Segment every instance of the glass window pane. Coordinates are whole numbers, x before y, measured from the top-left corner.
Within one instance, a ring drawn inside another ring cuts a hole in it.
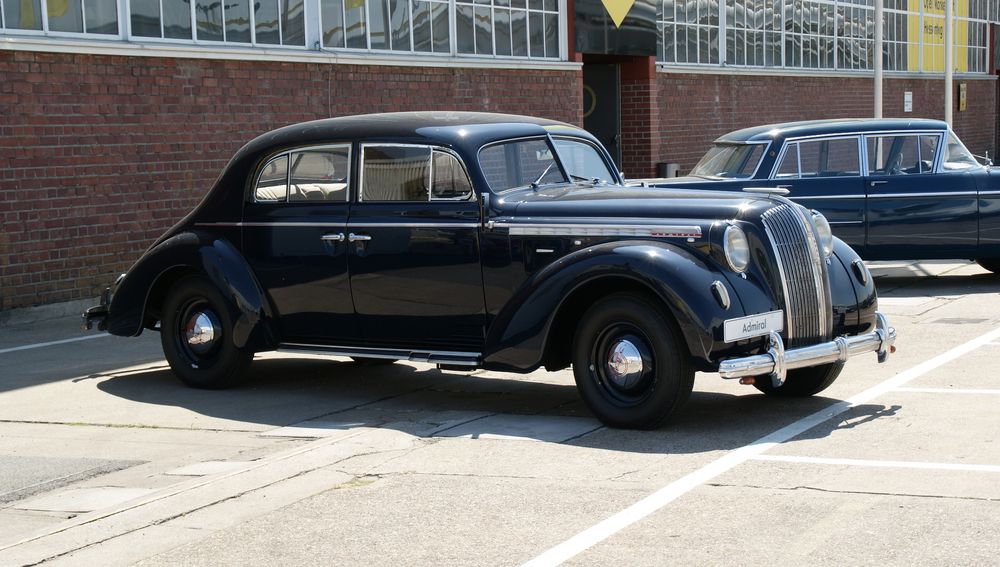
[[[559,57],[558,35],[558,14],[544,14],[545,55],[546,57],[555,58]]]
[[[847,139],[825,140],[802,142],[798,144],[800,153],[801,177],[824,177],[854,175],[860,175],[860,170],[856,139]]]
[[[457,49],[459,53],[475,53],[475,40],[473,20],[474,7],[465,5],[458,5],[456,8],[456,21]]]
[[[793,143],[787,146],[781,163],[775,175],[775,178],[794,178],[798,177],[798,149],[797,144]]]
[[[463,168],[457,158],[450,154],[438,151],[433,151],[433,181],[431,193],[431,199],[456,200],[463,200],[468,198],[472,192],[471,184]]]
[[[287,187],[288,155],[283,155],[269,161],[264,167],[260,175],[255,191],[254,196],[256,201],[269,201],[273,202],[284,201],[287,195]]]
[[[343,0],[321,0],[322,43],[324,47],[345,47],[345,34],[343,18]]]
[[[949,133],[948,140],[945,150],[943,162],[942,166],[944,171],[954,171],[963,170],[978,166],[978,162],[972,155],[958,140],[953,134]],[[926,160],[926,157],[920,156]],[[926,136],[921,138],[927,138]]]
[[[47,0],[47,7],[48,25],[50,31],[72,32],[81,33],[84,31],[83,24],[83,17],[81,0]],[[7,4],[15,0],[6,0]]]
[[[226,0],[230,3],[225,4],[225,39],[229,42],[250,43],[251,40],[250,27],[249,5],[248,0]]]
[[[189,0],[162,0],[164,37],[168,38],[183,39],[192,39],[192,31],[190,5]]]
[[[3,4],[4,12],[4,22],[7,28],[11,29],[42,30],[41,6],[40,0],[4,0]]]
[[[544,57],[544,31],[542,13],[529,12],[530,55],[532,57]]]
[[[349,166],[349,145],[344,147],[291,153],[291,170],[288,195],[289,201],[328,201],[347,202]]]
[[[528,52],[527,21],[527,16],[525,11],[516,10],[511,12],[512,45],[513,51],[513,55],[518,56],[526,56]]]
[[[510,21],[510,10],[496,9],[495,12],[494,26],[496,53],[498,55],[512,55],[511,44]]]
[[[432,51],[431,44],[431,33],[430,6],[428,2],[420,1],[413,2],[413,38],[414,50],[420,52],[428,52]]]
[[[388,49],[389,45],[386,35],[388,27],[387,16],[384,5],[385,0],[368,0],[368,29],[370,45],[370,49]]]
[[[474,10],[476,54],[493,55],[492,23],[491,10],[489,7],[480,7],[476,6]]]
[[[493,191],[501,191],[517,187],[526,187],[534,183],[543,184],[565,182],[565,178],[557,165],[545,140],[528,140],[494,145],[482,150],[479,156],[480,164],[488,183]]]
[[[255,38],[257,43],[266,44],[280,44],[278,5],[278,0],[254,0],[254,4]]]
[[[345,0],[346,18],[346,42],[348,48],[367,48],[365,12],[365,7],[364,0]]]
[[[118,21],[118,12],[117,5],[115,0],[85,0],[86,24],[87,33],[110,34],[117,35],[119,32]]]
[[[408,7],[409,5],[409,0],[389,0],[391,31],[391,49],[398,51],[411,51],[410,38],[410,19]]]
[[[553,139],[560,161],[569,175],[575,180],[597,180],[608,183],[615,183],[615,178],[596,149],[588,144],[580,141],[557,138]]]
[[[305,46],[304,20],[304,0],[282,0],[282,44],[288,45]]]
[[[161,37],[159,10],[159,4],[158,0],[131,0],[131,35],[141,37]]]
[[[365,201],[425,201],[429,200],[428,185],[429,179],[430,147],[375,146],[365,148],[363,158],[363,186],[361,198]]]
[[[433,51],[437,53],[448,53],[451,51],[450,42],[449,21],[450,23],[448,4],[441,2],[433,2],[431,6],[432,32],[433,44]]]
[[[218,0],[196,0],[197,35],[199,40],[224,41],[223,23],[222,21],[223,15],[222,2]]]

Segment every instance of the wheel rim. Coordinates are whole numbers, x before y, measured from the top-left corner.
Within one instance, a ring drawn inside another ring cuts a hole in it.
[[[191,363],[193,367],[197,367],[211,357],[218,349],[221,343],[222,335],[222,325],[219,317],[204,298],[198,298],[186,303],[180,311],[181,315],[178,319],[178,326],[174,334],[176,343],[180,350]]]
[[[608,326],[599,333],[592,352],[589,368],[592,377],[605,397],[619,407],[631,407],[640,404],[650,397],[655,387],[655,362],[651,342],[642,330],[634,325],[626,323],[617,323]]]

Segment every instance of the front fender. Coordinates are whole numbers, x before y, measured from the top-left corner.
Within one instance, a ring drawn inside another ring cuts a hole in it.
[[[743,315],[743,308],[737,295],[733,294],[733,304],[729,310],[723,310],[713,297],[710,287],[713,281],[725,279],[710,263],[679,246],[659,241],[605,243],[574,252],[550,264],[527,280],[511,297],[490,326],[487,335],[484,363],[487,367],[528,370],[540,365],[553,321],[565,301],[578,289],[603,278],[625,278],[647,289],[667,307],[679,326],[686,345],[692,356],[708,361],[713,343],[713,328],[719,327],[724,319]]]
[[[855,250],[838,238],[834,238],[834,252],[829,266],[832,306],[834,313],[834,336],[845,334],[854,335],[868,332],[874,328],[876,320],[877,294],[873,277]]]
[[[201,231],[185,231],[177,234],[158,244],[145,253],[131,268],[115,290],[109,310],[108,331],[112,334],[123,336],[136,336],[141,333],[151,301],[157,300],[153,292],[168,274],[181,270],[206,276],[228,300],[234,325],[233,341],[238,348],[256,351],[271,348],[277,343],[273,323],[273,311],[263,291],[243,257],[229,241]]]

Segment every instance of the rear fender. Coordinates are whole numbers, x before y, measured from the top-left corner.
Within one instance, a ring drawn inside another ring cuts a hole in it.
[[[122,336],[137,336],[154,316],[150,311],[151,305],[161,305],[174,279],[190,273],[201,275],[209,279],[228,301],[231,316],[234,323],[233,341],[238,348],[255,351],[273,348],[277,343],[272,309],[262,289],[245,260],[229,241],[200,231],[187,231],[174,235],[146,252],[127,273],[114,291],[108,319],[108,332]]]
[[[693,357],[707,361],[713,344],[713,327],[718,327],[723,320],[742,310],[737,294],[733,294],[734,304],[729,311],[723,310],[713,297],[710,287],[713,281],[725,279],[703,259],[678,246],[658,241],[608,242],[577,251],[554,262],[535,274],[517,290],[491,324],[487,336],[484,366],[497,369],[528,370],[538,367],[542,362],[550,336],[553,321],[567,299],[584,286],[605,279],[627,279],[632,289],[642,289],[663,305],[677,322],[687,348]]]

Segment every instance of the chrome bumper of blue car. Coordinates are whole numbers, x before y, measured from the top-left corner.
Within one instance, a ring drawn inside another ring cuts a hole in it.
[[[786,350],[779,334],[772,331],[769,336],[769,350],[763,354],[725,360],[720,363],[719,372],[723,378],[731,379],[770,374],[773,384],[777,387],[784,383],[787,371],[793,369],[845,361],[854,356],[871,352],[877,353],[879,362],[884,362],[890,352],[894,351],[893,345],[896,338],[895,328],[888,326],[887,319],[878,311],[876,317],[876,328],[871,332],[860,335],[838,337],[831,341],[794,349]]]

